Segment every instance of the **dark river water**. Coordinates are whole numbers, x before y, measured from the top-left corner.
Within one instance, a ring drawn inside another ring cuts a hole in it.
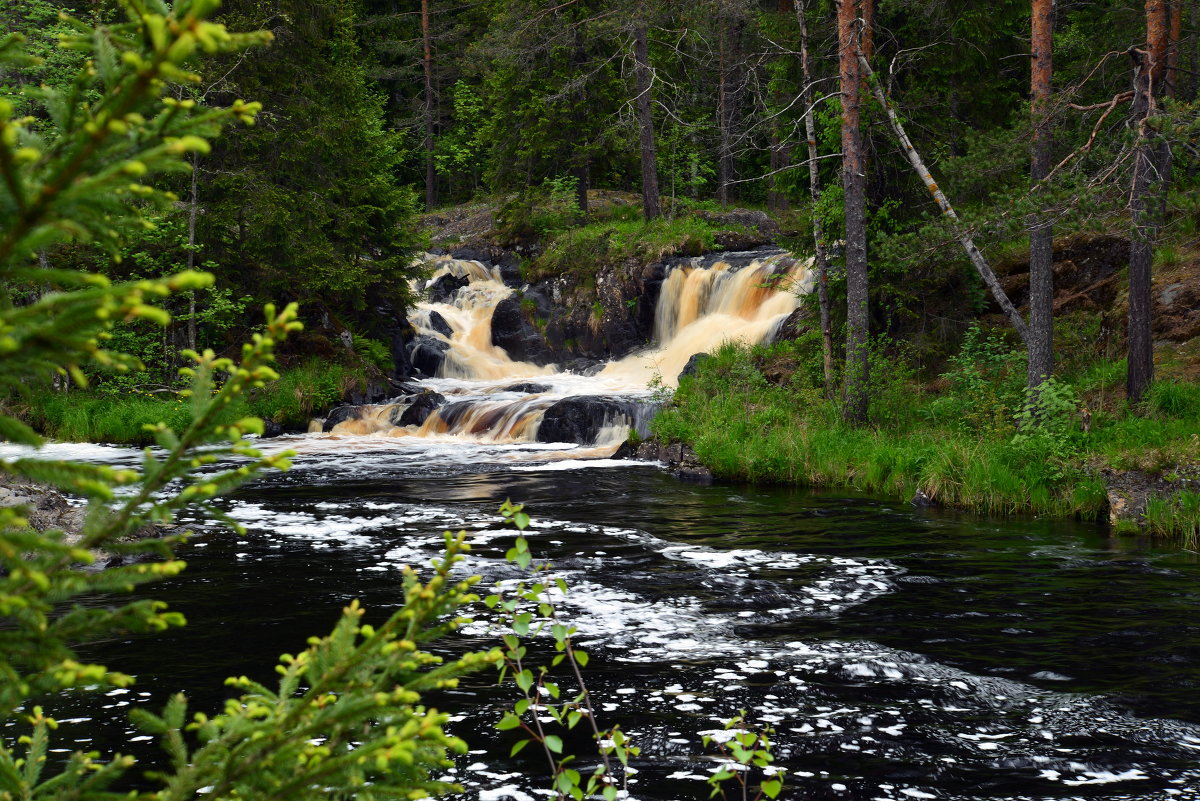
[[[580,630],[578,639],[593,656],[585,674],[601,726],[619,724],[641,748],[628,789],[638,799],[705,799],[716,762],[699,740],[739,711],[776,729],[775,756],[788,772],[784,799],[1200,799],[1200,556],[1111,536],[1096,525],[1057,520],[999,520],[911,509],[905,504],[843,494],[681,483],[653,466],[538,464],[536,448],[495,447],[466,459],[393,445],[365,451],[321,446],[301,456],[293,472],[261,479],[226,501],[229,512],[250,530],[245,538],[208,527],[183,551],[189,570],[154,592],[188,617],[189,626],[164,636],[98,645],[87,655],[139,677],[134,688],[78,705],[61,734],[66,746],[111,746],[131,736],[122,714],[135,703],[160,704],[171,691],[187,690],[197,710],[217,707],[223,677],[242,674],[269,680],[276,656],[301,649],[306,635],[328,631],[342,606],[356,597],[382,617],[399,600],[399,566],[429,564],[446,528],[471,531],[475,549],[463,567],[490,582],[513,575],[503,558],[513,533],[500,527],[495,508],[506,498],[525,503],[535,522],[528,535],[534,552],[571,586],[560,607]],[[510,739],[493,728],[510,696],[481,675],[436,703],[456,714],[451,728],[472,746],[450,776],[480,800],[543,798],[545,761],[532,750],[509,760]],[[491,646],[493,635],[484,611],[448,649]]]

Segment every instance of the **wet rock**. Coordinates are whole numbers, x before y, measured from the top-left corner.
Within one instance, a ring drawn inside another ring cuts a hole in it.
[[[918,489],[910,502],[912,506],[918,509],[925,509],[934,505],[933,499],[922,490]]]
[[[263,419],[264,430],[261,438],[271,438],[280,436],[285,433],[285,429],[283,425],[270,419]]]
[[[448,338],[452,336],[453,332],[453,328],[440,313],[435,310],[428,310],[428,325],[430,329]]]
[[[795,340],[815,327],[811,313],[805,306],[796,309],[783,320],[770,339],[771,343]]]
[[[437,392],[425,391],[410,399],[408,406],[398,414],[393,413],[392,422],[398,426],[421,426],[434,411],[446,402],[445,397]]]
[[[361,406],[357,405],[346,405],[333,408],[326,417],[322,426],[323,432],[329,432],[337,425],[348,420],[358,419],[361,415]]]
[[[553,363],[555,358],[542,336],[527,318],[522,306],[521,298],[510,296],[499,303],[494,309],[492,319],[492,344],[505,350],[512,360],[529,362],[542,366]]]
[[[587,445],[595,443],[600,432],[605,426],[623,422],[634,426],[645,414],[647,406],[634,400],[600,396],[579,396],[566,398],[555,403],[545,411],[537,433],[537,442],[570,442]]]
[[[703,352],[692,355],[687,362],[677,378],[677,382],[688,376],[694,375],[698,370],[701,363],[711,358],[710,354]]]
[[[468,285],[469,280],[466,276],[458,277],[448,273],[441,276],[430,284],[427,289],[427,296],[431,302],[440,303],[447,303],[459,289]]]
[[[353,406],[380,403],[396,395],[397,383],[389,379],[372,379],[367,382],[365,386],[356,386],[351,388],[342,399],[345,404]]]
[[[436,376],[450,347],[449,343],[428,335],[417,335],[409,346],[408,354],[414,369],[427,376]]]
[[[538,394],[548,392],[551,388],[547,385],[526,382],[528,383],[522,383],[514,384],[504,388],[503,391],[530,394]]]
[[[580,357],[569,360],[561,366],[561,371],[583,376],[593,376],[600,372],[605,367],[605,362],[584,357]]]
[[[702,464],[690,446],[679,442],[675,442],[665,445],[653,440],[648,440],[635,444],[625,443],[618,449],[613,458],[640,461],[664,462],[672,475],[681,480],[703,484],[712,484],[714,479],[712,471]]]

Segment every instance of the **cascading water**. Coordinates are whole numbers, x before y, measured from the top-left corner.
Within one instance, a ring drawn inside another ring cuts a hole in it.
[[[631,427],[644,436],[652,408],[649,386],[655,378],[672,387],[689,358],[729,340],[758,342],[770,337],[813,285],[807,264],[777,252],[755,256],[741,267],[722,259],[705,266],[697,259],[673,265],[662,284],[654,319],[654,341],[644,351],[597,367],[586,376],[514,360],[492,341],[492,315],[497,305],[515,291],[503,282],[498,270],[476,261],[439,258],[433,275],[414,288],[432,298],[418,303],[410,319],[417,330],[414,364],[434,376],[417,381],[414,393],[395,403],[360,408],[326,426],[329,434],[467,442],[494,445],[539,442],[574,442],[581,447],[567,454],[576,458],[608,457],[627,437]],[[546,425],[547,413],[555,417],[588,416],[587,425]],[[534,457],[545,460],[547,452],[536,452]]]

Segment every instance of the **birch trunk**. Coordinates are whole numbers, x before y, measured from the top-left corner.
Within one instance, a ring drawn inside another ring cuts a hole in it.
[[[956,212],[934,180],[901,124],[893,106],[883,92],[877,80],[871,80],[870,85],[876,99],[885,110],[891,127],[913,168],[918,174],[946,217],[950,218],[954,226],[956,237],[966,252],[970,260],[1024,343],[1028,346],[1030,335],[1027,325],[1004,291],[996,276],[966,230],[961,227]],[[869,79],[873,78],[873,73],[865,59],[859,54],[859,65]]]
[[[802,83],[802,98],[807,146],[810,194],[813,206],[814,263],[817,273],[817,288],[822,338],[825,398],[832,399],[834,395],[834,381],[831,314],[828,287],[828,256],[822,222],[816,211],[821,195],[818,159],[818,153],[812,104],[812,81],[809,58],[808,37],[805,8],[806,0],[792,0],[800,28]]]

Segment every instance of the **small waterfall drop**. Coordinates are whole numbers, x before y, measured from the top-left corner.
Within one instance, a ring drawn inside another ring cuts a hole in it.
[[[325,427],[335,437],[368,435],[392,440],[474,443],[500,449],[530,443],[569,443],[562,452],[534,451],[534,458],[595,458],[611,455],[634,428],[644,437],[654,411],[649,386],[656,377],[664,386],[675,387],[680,372],[692,355],[710,351],[726,341],[759,342],[769,338],[812,287],[811,262],[796,260],[777,252],[708,262],[698,258],[671,265],[663,282],[654,315],[653,340],[645,350],[607,364],[588,377],[511,359],[506,351],[492,344],[491,315],[498,304],[513,294],[496,269],[477,261],[438,257],[431,277],[413,288],[430,299],[418,303],[410,318],[417,331],[415,350],[425,349],[424,370],[435,375],[412,383],[413,393],[392,403],[357,408]]]

